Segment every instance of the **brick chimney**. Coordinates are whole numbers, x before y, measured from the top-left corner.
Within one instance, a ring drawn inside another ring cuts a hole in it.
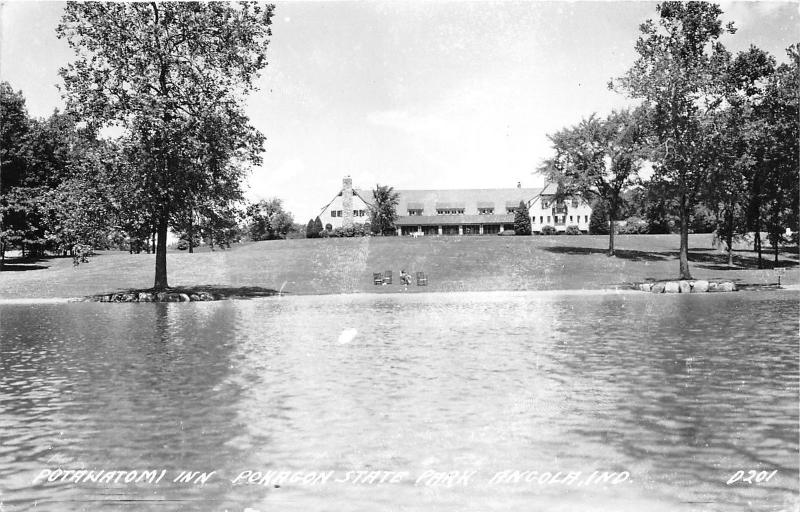
[[[352,227],[354,223],[353,212],[353,196],[352,179],[349,175],[344,177],[343,181],[342,198],[342,228]]]

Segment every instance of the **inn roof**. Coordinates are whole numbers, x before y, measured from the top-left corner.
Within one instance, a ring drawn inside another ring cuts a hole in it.
[[[436,208],[467,208],[471,210],[479,208],[493,208],[504,211],[507,206],[518,206],[519,202],[524,201],[527,205],[545,189],[541,188],[515,188],[477,189],[433,189],[425,190],[403,189],[397,189],[393,191],[399,194],[398,212],[403,212],[408,209],[419,209],[421,204],[426,214],[435,213]],[[372,191],[368,189],[356,189],[355,192],[366,202],[372,202]]]

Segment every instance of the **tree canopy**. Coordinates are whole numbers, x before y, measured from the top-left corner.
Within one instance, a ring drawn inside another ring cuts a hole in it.
[[[555,155],[544,163],[540,170],[550,182],[558,184],[559,196],[578,194],[601,208],[606,219],[610,221],[608,255],[614,255],[614,224],[622,205],[622,193],[640,180],[638,174],[648,152],[646,112],[642,109],[632,111],[625,110],[614,112],[605,119],[593,115],[574,126],[563,129],[549,136]]]
[[[676,184],[678,191],[680,222],[679,274],[682,279],[691,278],[688,262],[688,237],[690,208],[700,184],[706,179],[711,165],[707,144],[708,125],[711,121],[711,115],[720,105],[721,80],[727,53],[718,38],[726,32],[734,33],[732,23],[723,28],[720,18],[723,12],[718,5],[704,2],[665,2],[657,5],[659,17],[656,21],[648,20],[640,26],[641,33],[635,47],[638,57],[629,71],[616,84],[633,98],[642,99],[650,114],[651,127],[655,140],[653,156],[655,177],[663,177]]]
[[[265,66],[273,7],[250,3],[97,3],[68,3],[57,31],[76,53],[76,59],[61,70],[68,108],[92,127],[115,125],[124,128],[131,161],[130,186],[137,190],[138,208],[152,212],[157,235],[155,289],[168,287],[166,265],[166,239],[168,226],[189,209],[213,201],[226,203],[241,196],[239,185],[247,164],[258,164],[264,139],[250,124],[242,109],[243,98],[255,88],[255,79]]]
[[[397,206],[399,202],[399,194],[394,191],[393,187],[376,184],[376,188],[373,191],[373,204],[369,206],[370,212],[370,221],[372,232],[377,234],[390,235],[394,232],[397,218]]]

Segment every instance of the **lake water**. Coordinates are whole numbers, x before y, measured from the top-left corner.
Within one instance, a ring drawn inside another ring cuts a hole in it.
[[[545,511],[794,511],[798,505],[798,296],[796,292],[743,292],[732,294],[696,295],[513,293],[314,296],[200,303],[132,304],[79,303],[0,306],[0,510],[418,511],[540,510]],[[173,481],[183,471],[215,472],[202,484]],[[760,472],[761,483],[727,482],[738,470]]]

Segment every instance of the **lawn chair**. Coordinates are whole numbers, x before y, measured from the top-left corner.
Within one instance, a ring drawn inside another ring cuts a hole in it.
[[[427,286],[427,278],[424,273],[425,272],[417,272],[416,275],[417,282],[417,286]]]
[[[390,270],[384,272],[383,283],[386,284],[392,284],[392,271]]]
[[[382,285],[383,283],[383,275],[380,273],[373,273],[373,281],[374,285]]]

